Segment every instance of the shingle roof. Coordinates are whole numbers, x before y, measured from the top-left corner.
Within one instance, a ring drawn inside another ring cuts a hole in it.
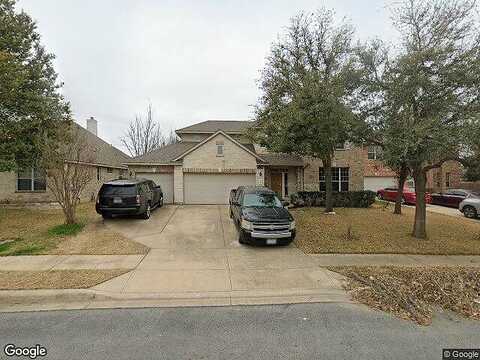
[[[125,167],[123,164],[131,158],[126,154],[112,145],[106,142],[99,137],[95,135],[77,123],[73,122],[73,123],[77,128],[80,134],[85,137],[87,143],[89,147],[93,148],[94,163],[102,165],[116,167]]]
[[[198,144],[197,142],[180,142],[168,145],[167,145],[158,149],[141,156],[130,159],[125,162],[132,163],[152,163],[165,164],[170,162]]]
[[[195,132],[204,133],[213,133],[219,130],[221,130],[226,133],[241,133],[247,129],[255,123],[252,121],[237,121],[229,120],[225,121],[215,120],[210,120],[199,123],[176,130],[177,133],[197,133]]]
[[[304,162],[301,156],[291,154],[277,153],[268,153],[259,155],[265,160],[268,165],[277,166],[303,166]]]

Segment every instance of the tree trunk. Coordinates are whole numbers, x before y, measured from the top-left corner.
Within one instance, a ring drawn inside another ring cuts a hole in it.
[[[76,222],[75,210],[75,206],[73,206],[70,204],[65,204],[63,208],[65,217],[65,224],[75,224]]]
[[[332,184],[332,162],[330,157],[323,159],[324,172],[325,176],[326,192],[325,211],[326,213],[333,212],[333,198],[332,191],[333,193]]]
[[[401,214],[402,212],[402,206],[401,208],[403,197],[403,193],[404,185],[406,181],[408,174],[408,169],[406,165],[402,165],[400,171],[398,181],[398,188],[396,200],[395,205],[394,214]]]
[[[415,182],[416,203],[415,214],[415,221],[413,231],[413,237],[420,239],[426,239],[427,235],[426,228],[426,204],[425,200],[426,186],[426,175],[422,168],[413,169],[413,174]]]

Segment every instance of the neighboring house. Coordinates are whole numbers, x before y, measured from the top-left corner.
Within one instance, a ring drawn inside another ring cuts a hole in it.
[[[139,157],[134,158],[125,163],[128,167],[131,175],[151,179],[162,186],[166,202],[193,204],[223,204],[227,202],[230,190],[241,185],[265,185],[277,192],[281,198],[286,198],[292,193],[303,190],[325,190],[325,179],[321,160],[314,158],[303,158],[296,155],[269,153],[249,141],[244,135],[245,130],[254,123],[250,121],[205,121],[175,131],[182,141],[178,143],[166,146]],[[333,163],[333,184],[336,191],[363,190],[366,150],[346,144],[337,149]]]
[[[121,151],[97,136],[97,121],[93,118],[87,119],[87,130],[75,123],[81,133],[86,135],[86,141],[92,152],[94,161],[87,165],[91,167],[94,177],[83,193],[82,200],[89,200],[94,198],[102,182],[128,175],[128,168],[124,164],[130,157]],[[0,203],[26,203],[49,202],[55,201],[54,196],[48,188],[47,183],[49,180],[46,176],[46,171],[41,169],[29,168],[14,172],[0,172]]]

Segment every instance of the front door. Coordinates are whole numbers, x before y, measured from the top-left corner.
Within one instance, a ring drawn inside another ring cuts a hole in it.
[[[271,176],[271,189],[276,193],[279,198],[282,198],[282,173],[272,173]]]

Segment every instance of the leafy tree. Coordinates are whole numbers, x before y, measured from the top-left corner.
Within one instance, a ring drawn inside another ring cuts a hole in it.
[[[301,14],[292,19],[285,36],[274,43],[262,73],[260,88],[263,93],[256,108],[257,126],[252,128],[252,135],[257,142],[272,151],[297,154],[321,158],[324,168],[326,184],[326,212],[332,212],[332,163],[336,147],[349,139],[349,134],[354,117],[350,105],[351,95],[356,85],[357,79],[352,43],[354,31],[352,27],[344,22],[335,24],[332,12],[323,9],[313,14]]]
[[[426,174],[429,170],[439,167],[446,161],[460,158],[466,126],[479,109],[480,57],[480,38],[475,18],[475,2],[471,0],[436,0],[432,1],[420,0],[405,0],[394,10],[393,17],[394,23],[401,35],[402,41],[388,75],[389,90],[386,94],[386,100],[393,109],[397,109],[395,116],[387,118],[395,124],[386,127],[389,131],[385,145],[387,152],[401,155],[411,170],[415,182],[416,200],[415,222],[412,235],[418,238],[426,238],[426,207],[425,200]]]
[[[11,170],[23,166],[30,166],[39,157],[41,144],[48,139],[59,138],[58,130],[59,124],[69,119],[70,113],[69,105],[58,91],[62,84],[57,82],[57,75],[52,65],[53,55],[46,52],[40,41],[40,36],[36,30],[36,25],[26,13],[15,11],[15,0],[0,0],[0,171]]]

